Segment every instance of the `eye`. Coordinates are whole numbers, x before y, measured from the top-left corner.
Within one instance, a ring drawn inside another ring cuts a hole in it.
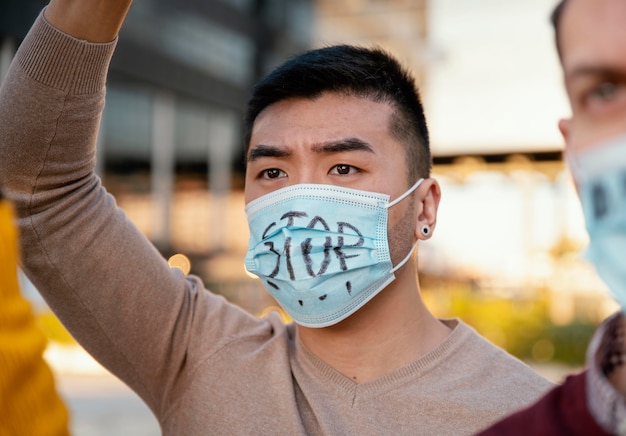
[[[284,171],[274,168],[269,169],[264,170],[260,173],[260,177],[268,179],[274,179],[284,177],[287,175]]]
[[[595,118],[600,117],[599,120],[604,122],[611,116],[620,117],[626,114],[626,82],[622,76],[618,76],[610,72],[605,73],[582,74],[568,82],[568,90],[572,104],[573,111],[581,116]]]
[[[610,113],[616,113],[626,108],[626,87],[621,81],[611,80],[602,80],[594,84],[590,85],[587,91],[583,92],[582,108],[592,114],[601,115],[603,116]]]
[[[601,83],[590,91],[589,95],[589,99],[593,99],[605,101],[609,101],[613,99],[617,96],[619,89],[618,85],[615,82],[606,81]]]
[[[358,172],[357,168],[353,166],[345,164],[339,164],[332,167],[330,173],[332,174],[343,175],[347,175],[352,174]]]

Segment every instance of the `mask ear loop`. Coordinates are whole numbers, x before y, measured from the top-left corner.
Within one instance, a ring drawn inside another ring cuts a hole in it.
[[[416,240],[411,249],[405,258],[395,266],[392,268],[391,272],[395,272],[407,263],[412,256],[415,250],[418,245],[418,240]]]
[[[423,183],[424,179],[420,178],[415,184],[404,193],[393,201],[387,204],[385,208],[390,208],[401,201],[408,196],[413,192]],[[418,240],[416,240],[411,249],[405,258],[395,266],[390,271],[395,272],[403,266],[409,261],[418,245]]]
[[[390,202],[384,207],[389,208],[393,206],[401,201],[408,196],[419,187],[424,180],[423,178],[420,178],[415,184],[404,193],[400,196],[391,202]]]

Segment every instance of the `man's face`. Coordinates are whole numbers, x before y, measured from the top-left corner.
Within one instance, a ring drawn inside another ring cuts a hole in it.
[[[404,146],[392,137],[389,131],[391,107],[387,104],[356,97],[327,93],[316,99],[291,99],[278,102],[264,109],[254,122],[248,153],[245,186],[245,204],[263,195],[284,187],[305,183],[333,185],[388,194],[394,200],[408,189],[406,156]],[[389,233],[392,261],[397,262],[411,249],[415,222],[411,198],[407,198],[389,211]]]
[[[567,150],[577,152],[589,149],[607,140],[626,133],[626,0],[570,0],[561,18],[559,33],[562,61],[566,87],[572,110],[572,119],[561,121],[560,126],[565,138]]]

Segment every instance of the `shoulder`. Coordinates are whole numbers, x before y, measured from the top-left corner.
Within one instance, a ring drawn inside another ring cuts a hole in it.
[[[503,349],[495,345],[479,334],[471,327],[460,320],[456,320],[456,326],[452,334],[457,336],[458,343],[454,354],[451,358],[459,369],[469,377],[483,381],[485,389],[491,386],[501,392],[507,391],[525,401],[536,398],[554,385],[527,364]]]

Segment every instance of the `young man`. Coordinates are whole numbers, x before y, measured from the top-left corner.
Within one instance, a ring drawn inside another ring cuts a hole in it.
[[[52,0],[20,48],[0,94],[0,179],[19,209],[27,273],[66,326],[92,355],[135,390],[152,409],[165,434],[261,434],[469,434],[535,400],[551,385],[519,361],[496,348],[459,320],[437,321],[421,301],[412,254],[418,240],[429,238],[434,228],[440,193],[436,181],[429,177],[430,157],[424,113],[412,80],[392,58],[379,51],[340,46],[310,52],[288,61],[255,88],[247,116],[247,165],[245,193],[251,238],[245,266],[256,275],[297,323],[285,326],[276,315],[260,321],[205,290],[199,279],[169,268],[156,250],[124,217],[93,173],[95,138],[103,104],[106,69],[130,0]]]
[[[568,0],[559,2],[553,16],[558,51],[563,69],[565,84],[572,111],[571,118],[558,122],[566,143],[565,157],[570,167],[580,197],[590,241],[587,256],[622,307],[626,307],[626,264],[623,259],[626,248],[626,195],[624,190],[626,173],[626,25],[626,3],[622,0]],[[620,312],[606,320],[595,334],[588,350],[587,371],[567,379],[565,383],[552,391],[536,404],[489,429],[483,434],[565,434],[576,435],[609,434],[625,434],[626,428],[626,318]]]

